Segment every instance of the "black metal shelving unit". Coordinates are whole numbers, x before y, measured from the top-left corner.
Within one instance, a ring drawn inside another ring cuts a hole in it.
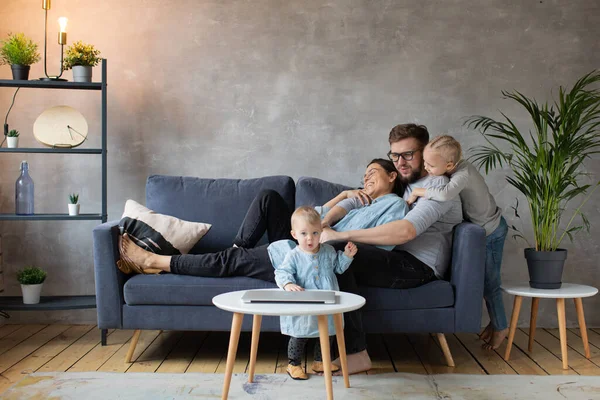
[[[0,87],[47,89],[82,90],[101,91],[101,148],[82,149],[78,148],[0,148],[0,153],[38,153],[71,154],[94,154],[101,155],[102,195],[102,208],[100,214],[82,214],[75,216],[59,213],[25,215],[7,214],[0,214],[0,221],[12,221],[23,220],[28,221],[70,220],[74,221],[87,220],[98,220],[104,223],[107,219],[107,60],[103,59],[101,65],[102,82],[84,83],[61,81],[20,80],[0,80]],[[0,310],[35,310],[39,311],[96,308],[96,302],[95,295],[87,296],[42,296],[39,304],[33,305],[24,305],[21,297],[0,296]],[[106,333],[104,329],[101,336],[105,344]]]

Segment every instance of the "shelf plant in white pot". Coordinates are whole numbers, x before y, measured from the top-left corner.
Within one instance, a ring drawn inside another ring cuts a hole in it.
[[[79,215],[80,208],[80,204],[78,204],[79,194],[75,193],[69,195],[69,202],[68,207],[69,215],[71,216],[75,216]]]
[[[7,39],[1,42],[0,49],[0,65],[10,64],[14,80],[28,80],[30,68],[31,65],[37,62],[41,59],[40,55],[37,50],[38,45],[22,33],[18,33],[14,34],[9,34]]]
[[[8,132],[7,137],[7,147],[10,148],[18,148],[19,135],[19,131],[13,129]]]
[[[93,45],[85,43],[81,41],[77,41],[66,49],[66,53],[64,57],[63,66],[65,70],[72,69],[74,82],[92,82],[92,68],[101,62],[100,51],[96,49]]]
[[[487,172],[498,167],[508,166],[511,172],[507,179],[508,183],[516,188],[526,198],[531,218],[534,242],[530,243],[518,229],[512,226],[517,233],[513,236],[526,240],[529,246],[525,251],[531,287],[545,289],[558,289],[561,285],[563,268],[568,251],[559,247],[566,236],[572,241],[573,235],[582,230],[589,230],[589,221],[582,212],[582,208],[600,183],[591,181],[583,163],[600,150],[600,75],[600,71],[594,71],[579,79],[569,92],[561,86],[558,91],[558,101],[541,103],[518,92],[501,92],[505,97],[518,103],[528,113],[530,125],[527,133],[520,130],[514,120],[502,112],[503,120],[496,120],[483,116],[472,116],[464,123],[469,127],[479,130],[488,144],[474,148],[472,161]],[[567,204],[576,198],[579,204],[574,210],[567,208]],[[569,220],[561,218],[571,213]],[[515,215],[519,218],[516,204]]]
[[[17,272],[17,280],[21,285],[23,297],[23,304],[38,304],[40,300],[40,296],[43,284],[46,278],[47,273],[38,267],[33,266],[27,267],[22,270]]]

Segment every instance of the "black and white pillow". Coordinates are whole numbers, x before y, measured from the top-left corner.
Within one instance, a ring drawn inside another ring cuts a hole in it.
[[[122,218],[119,224],[122,228],[122,233],[127,233],[130,238],[139,246],[153,253],[163,255],[168,255],[187,254],[192,248],[211,228],[210,224],[185,221],[171,216],[157,213],[132,200],[127,200]]]

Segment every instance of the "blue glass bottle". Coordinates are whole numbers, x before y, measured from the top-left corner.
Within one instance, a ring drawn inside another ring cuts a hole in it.
[[[30,215],[34,214],[34,183],[29,174],[29,170],[27,161],[21,161],[21,174],[16,182],[15,189],[15,194],[16,214],[21,215]]]

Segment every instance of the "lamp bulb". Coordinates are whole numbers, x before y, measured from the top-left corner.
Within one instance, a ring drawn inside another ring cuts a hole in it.
[[[60,17],[58,20],[58,22],[60,26],[60,31],[61,33],[66,32],[67,22],[68,22],[68,18],[64,17]]]

